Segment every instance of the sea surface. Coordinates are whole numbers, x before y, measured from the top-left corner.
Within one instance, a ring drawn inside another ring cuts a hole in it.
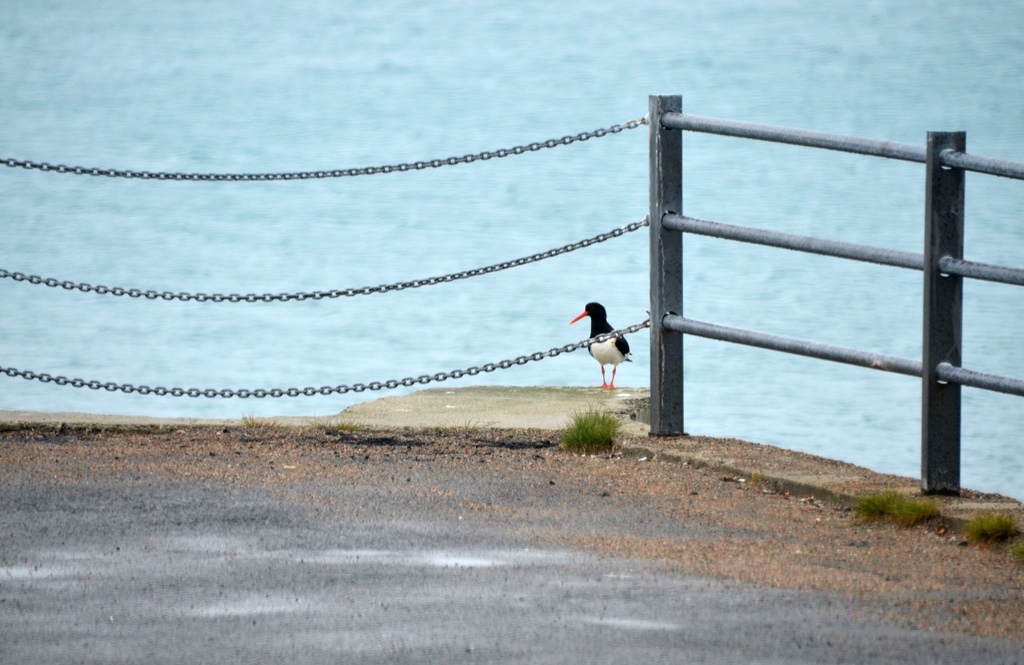
[[[928,130],[965,130],[971,153],[1024,162],[1024,10],[1020,2],[952,3],[938,0],[825,3],[815,0],[649,2],[364,2],[41,0],[0,2],[0,157],[76,166],[195,173],[269,173],[389,165],[495,150],[606,127],[645,116],[650,94],[682,94],[685,112],[923,145]],[[282,182],[171,182],[71,175],[0,166],[0,268],[75,282],[159,291],[230,294],[311,292],[383,284],[457,272],[553,249],[645,218],[647,203],[647,128],[510,157],[411,172]],[[588,301],[602,302],[617,328],[644,321],[648,307],[647,234],[642,230],[551,259],[472,279],[368,296],[279,303],[200,303],[116,297],[0,279],[0,366],[119,384],[208,389],[303,388],[384,381],[482,365],[586,339],[587,323],[568,325]],[[917,477],[920,464],[920,383],[911,378],[689,337],[686,342],[685,425],[690,433],[742,438],[842,459],[885,472]],[[923,165],[689,133],[684,139],[684,211],[691,216],[918,252],[923,246]],[[689,317],[914,358],[921,350],[921,276],[917,273],[690,236],[685,239],[685,314]],[[353,403],[418,389],[262,400],[130,395],[0,376],[0,409],[211,417],[335,414]],[[963,485],[1024,499],[1024,400],[964,388]],[[965,286],[964,366],[1024,378],[1024,289],[970,281]],[[978,261],[1024,267],[1024,183],[970,173],[967,178],[966,257]],[[439,385],[598,385],[599,366],[581,351]],[[647,331],[631,336],[635,362],[620,367],[618,385],[649,385]]]

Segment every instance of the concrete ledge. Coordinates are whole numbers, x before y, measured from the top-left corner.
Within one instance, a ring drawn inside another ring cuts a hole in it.
[[[912,496],[921,496],[919,479],[880,473],[848,463],[790,450],[734,439],[721,439],[697,436],[671,437],[628,438],[620,446],[621,453],[626,456],[679,463],[698,468],[708,468],[723,475],[723,479],[760,486],[766,490],[851,506],[858,496],[889,490],[893,490]],[[1024,526],[1024,504],[1008,497],[963,488],[959,497],[941,496],[932,497],[939,503],[943,524],[959,531],[967,521],[980,513],[995,512],[1014,514],[1019,525]]]
[[[254,422],[289,427],[353,425],[377,429],[528,429],[559,430],[570,424],[574,414],[591,410],[609,411],[620,415],[625,431],[618,450],[627,457],[655,459],[712,469],[737,482],[754,483],[768,490],[849,504],[856,496],[891,488],[912,495],[921,494],[917,479],[877,473],[858,466],[785,449],[738,440],[696,436],[650,437],[646,418],[649,408],[649,392],[646,388],[607,390],[596,388],[479,386],[460,388],[432,388],[401,396],[385,397],[349,407],[335,416],[254,418]],[[15,429],[129,430],[142,432],[201,427],[241,427],[254,425],[243,419],[216,419],[158,418],[72,413],[0,411],[0,431]],[[1011,498],[964,489],[961,497],[938,497],[943,517],[952,527],[982,512],[1005,512],[1017,515],[1018,523],[1024,525],[1024,504]]]
[[[343,423],[374,428],[409,428],[561,429],[570,423],[574,414],[591,410],[611,411],[622,416],[631,433],[647,433],[645,419],[637,417],[650,401],[647,388],[608,390],[598,388],[477,386],[460,388],[431,388],[400,396],[390,396],[354,405],[335,415],[318,417],[273,416],[252,418],[254,422],[272,423],[276,426],[305,427]],[[246,426],[247,419],[154,418],[150,417],[62,412],[20,411],[0,411],[0,430],[21,429],[37,426],[49,429],[62,427],[80,429],[130,429]]]
[[[433,388],[398,397],[386,397],[350,407],[337,416],[340,421],[376,427],[448,427],[502,429],[562,429],[571,423],[574,414],[593,410],[613,412],[622,416],[631,433],[647,434],[647,424],[635,417],[649,402],[649,390],[624,388],[615,390],[573,387],[522,387],[484,386],[463,388]]]

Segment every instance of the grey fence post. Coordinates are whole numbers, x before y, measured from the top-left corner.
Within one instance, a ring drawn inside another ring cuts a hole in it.
[[[921,487],[926,494],[960,494],[960,478],[961,385],[939,382],[935,369],[940,362],[959,367],[961,363],[962,319],[962,276],[941,273],[939,261],[945,257],[960,259],[963,255],[965,173],[962,169],[945,167],[939,163],[940,154],[947,149],[965,153],[966,137],[965,132],[928,132],[926,163],[926,208],[925,212],[922,389],[922,464]]]
[[[650,346],[650,434],[658,437],[683,434],[683,334],[665,330],[661,322],[667,313],[682,314],[682,234],[662,227],[663,217],[669,213],[682,214],[682,130],[664,128],[660,122],[664,112],[682,112],[682,96],[649,96],[650,217],[650,305],[651,323]]]

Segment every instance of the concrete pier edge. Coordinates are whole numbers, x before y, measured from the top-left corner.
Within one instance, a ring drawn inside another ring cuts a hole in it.
[[[431,388],[400,396],[387,396],[352,406],[335,415],[300,417],[243,417],[232,419],[156,418],[149,417],[58,412],[0,411],[0,431],[105,432],[157,433],[191,428],[224,427],[322,427],[355,426],[373,429],[433,430],[514,429],[558,430],[565,427],[576,413],[596,410],[616,413],[624,425],[616,453],[640,461],[660,460],[723,473],[723,480],[749,484],[767,491],[846,505],[852,504],[858,496],[881,490],[895,490],[911,495],[920,495],[920,480],[875,472],[853,464],[748,441],[701,436],[649,437],[646,421],[650,392],[645,388],[622,388],[615,390],[573,387],[474,386]],[[940,504],[940,525],[958,533],[970,518],[985,512],[1011,513],[1024,526],[1024,503],[1008,497],[964,489],[960,497],[934,497]]]

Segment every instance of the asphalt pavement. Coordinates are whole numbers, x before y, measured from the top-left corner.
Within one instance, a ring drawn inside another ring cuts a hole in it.
[[[505,530],[468,515],[428,515],[390,499],[385,488],[362,487],[358,501],[373,504],[376,519],[346,520],[345,502],[355,500],[343,485],[317,488],[318,501],[305,500],[306,488],[237,488],[208,484],[84,481],[61,484],[14,482],[9,476],[1,486],[3,543],[0,556],[0,663],[117,663],[624,663],[1020,663],[1024,657],[1024,644],[900,628],[873,614],[870,607],[832,594],[778,590],[683,574],[652,561],[593,556],[580,550],[539,545],[531,533]],[[324,510],[331,497],[342,509]]]
[[[49,478],[4,468],[0,495],[0,663],[585,663],[1023,663],[1024,643],[915,629],[890,621],[870,603],[834,593],[786,590],[688,574],[655,559],[603,556],[546,534],[577,507],[599,500],[551,482],[551,498],[515,484],[514,468],[506,487],[481,486],[472,473],[420,461],[408,445],[401,454],[385,454],[356,477],[344,474],[300,482],[220,482],[212,478],[165,477],[138,463],[125,472],[94,474],[81,465]],[[643,391],[544,390],[514,389],[488,408],[480,407],[481,393],[437,390],[356,407],[321,425],[394,423],[398,415],[419,427],[557,427],[574,409],[611,408],[628,420],[642,411]],[[56,456],[64,444],[57,426],[186,428],[186,422],[108,416],[6,412],[0,423],[50,425],[39,434]],[[536,520],[505,519],[489,497],[511,491]],[[594,532],[633,529],[644,518],[642,505],[618,511],[615,521],[593,526]],[[730,449],[716,463],[742,463],[742,456]],[[301,419],[280,419],[274,426],[312,424]],[[402,492],[393,488],[408,473]]]

